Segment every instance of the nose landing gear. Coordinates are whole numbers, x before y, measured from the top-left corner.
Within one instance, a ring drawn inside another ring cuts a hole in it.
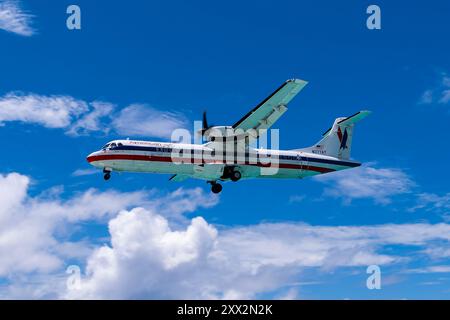
[[[109,170],[105,168],[103,170],[104,176],[104,180],[107,181],[111,178],[111,170]]]
[[[218,183],[215,181],[209,181],[207,182],[211,184],[211,191],[216,194],[220,193],[222,190],[222,185]]]

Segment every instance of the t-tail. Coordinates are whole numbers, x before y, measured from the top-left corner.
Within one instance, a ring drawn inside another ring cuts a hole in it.
[[[349,117],[340,117],[335,120],[333,126],[324,133],[322,139],[313,146],[308,148],[302,149],[300,150],[307,152],[335,157],[346,160],[350,158],[351,149],[354,127],[355,123],[361,120],[370,114],[370,111],[361,111]]]

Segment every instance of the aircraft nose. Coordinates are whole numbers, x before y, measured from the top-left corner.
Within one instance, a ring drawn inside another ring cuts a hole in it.
[[[97,153],[98,152],[94,152],[90,154],[86,157],[87,162],[92,163],[94,160],[95,156]]]

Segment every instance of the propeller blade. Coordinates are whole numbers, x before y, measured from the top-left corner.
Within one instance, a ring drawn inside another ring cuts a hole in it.
[[[205,131],[209,128],[207,120],[206,110],[205,112],[204,110],[203,114],[202,129]]]

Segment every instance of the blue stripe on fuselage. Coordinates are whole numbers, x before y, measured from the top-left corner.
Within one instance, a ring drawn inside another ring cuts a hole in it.
[[[294,156],[288,156],[295,159],[282,159],[286,155],[280,154],[280,160],[284,160],[303,161],[329,164],[336,165],[351,167],[357,167],[361,165],[360,163],[336,160],[316,158],[301,156],[298,158]],[[159,147],[137,146],[119,146],[111,149],[113,151],[117,150],[140,151],[155,152],[166,153],[171,153],[174,148],[164,147]]]

